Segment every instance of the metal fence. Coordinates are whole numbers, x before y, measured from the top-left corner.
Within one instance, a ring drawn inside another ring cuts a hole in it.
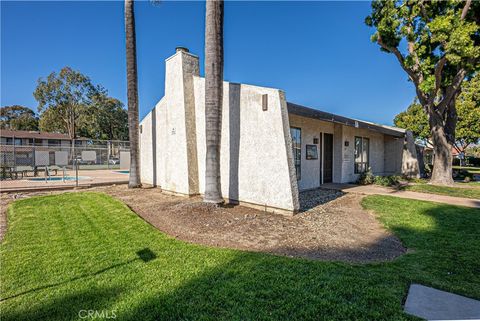
[[[116,183],[128,180],[128,174],[130,155],[130,149],[129,142],[121,141],[95,141],[75,141],[70,144],[38,145],[0,145],[0,190],[10,191],[42,187],[78,185],[92,185],[98,183],[104,184],[109,182]]]

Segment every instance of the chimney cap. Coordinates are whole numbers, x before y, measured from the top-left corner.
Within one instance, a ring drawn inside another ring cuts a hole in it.
[[[188,53],[189,51],[189,49],[185,47],[179,46],[180,47],[176,47],[176,52],[184,52]]]

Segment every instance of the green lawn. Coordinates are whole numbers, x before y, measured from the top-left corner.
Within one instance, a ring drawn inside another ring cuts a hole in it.
[[[295,259],[264,254],[213,248],[185,243],[166,236],[132,213],[126,206],[106,195],[98,193],[69,193],[60,195],[40,197],[17,201],[9,208],[9,230],[0,248],[1,262],[1,320],[77,320],[80,309],[115,314],[117,320],[325,320],[384,320],[414,319],[402,313],[402,301],[411,282],[417,282],[480,299],[480,240],[477,235],[480,228],[480,210],[381,196],[371,196],[364,199],[363,206],[377,212],[382,223],[397,234],[412,251],[391,262],[365,265]]]
[[[480,173],[480,167],[465,167],[457,166],[453,166],[453,169],[459,169],[466,170],[471,173],[473,174],[474,173]]]
[[[402,189],[412,191],[426,193],[444,195],[458,197],[470,198],[475,199],[480,199],[480,189],[475,188],[476,181],[469,186],[474,186],[474,188],[448,187],[450,186],[440,186],[424,184],[409,185],[402,187]],[[467,184],[466,182],[461,184]]]

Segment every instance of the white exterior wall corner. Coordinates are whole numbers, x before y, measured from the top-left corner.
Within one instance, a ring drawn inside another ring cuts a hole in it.
[[[292,185],[289,165],[287,155],[292,152],[286,149],[284,114],[286,110],[286,102],[284,96],[276,89],[224,82],[222,117],[221,158],[221,188],[223,197],[229,200],[261,205],[267,208],[294,211],[298,210],[298,193]],[[194,77],[195,107],[199,181],[199,190],[202,195],[205,189],[205,159],[206,155],[205,138],[205,79],[200,77]],[[268,110],[262,111],[262,98],[264,94],[268,94]]]
[[[184,94],[185,122],[185,126],[187,150],[188,182],[188,195],[194,195],[199,193],[199,183],[198,160],[196,136],[195,96],[194,93],[194,76],[199,76],[199,57],[188,54],[181,55],[182,59],[183,88]]]
[[[404,139],[386,135],[384,137],[384,175],[400,175],[402,166],[402,155],[403,151]]]
[[[142,184],[146,184],[153,185],[153,175],[154,171],[152,170],[153,166],[152,147],[152,112],[149,112],[143,119],[140,123],[141,130],[139,134],[140,138],[140,179]]]
[[[403,149],[402,160],[402,175],[409,177],[420,177],[419,165],[418,162],[416,148],[414,139],[412,131],[406,131]]]
[[[290,191],[292,199],[293,211],[296,212],[300,210],[299,191],[298,184],[296,176],[293,154],[292,141],[290,129],[289,117],[285,95],[284,91],[279,90],[279,96],[281,112],[283,128],[284,139],[286,150],[285,149],[286,154],[289,174],[290,184]]]
[[[158,123],[162,123],[165,127],[159,144],[161,152],[163,153],[161,170],[164,176],[161,180],[161,185],[162,189],[172,192],[189,195],[196,190],[189,182],[196,179],[195,176],[189,178],[189,174],[194,175],[194,168],[191,163],[192,152],[188,149],[193,147],[189,139],[192,134],[191,128],[187,128],[187,124],[191,122],[192,113],[194,108],[191,103],[193,92],[190,90],[194,87],[185,84],[185,80],[192,77],[198,70],[198,58],[188,53],[179,51],[166,60],[165,95],[165,107],[159,115]]]

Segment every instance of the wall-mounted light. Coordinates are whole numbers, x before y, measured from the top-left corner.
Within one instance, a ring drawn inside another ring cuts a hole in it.
[[[263,94],[262,97],[262,109],[263,111],[267,111],[268,109],[268,94]]]
[[[349,145],[349,141],[345,141],[344,144],[345,147],[348,147]]]
[[[317,138],[313,138],[313,144],[318,144],[319,143],[319,139]]]

